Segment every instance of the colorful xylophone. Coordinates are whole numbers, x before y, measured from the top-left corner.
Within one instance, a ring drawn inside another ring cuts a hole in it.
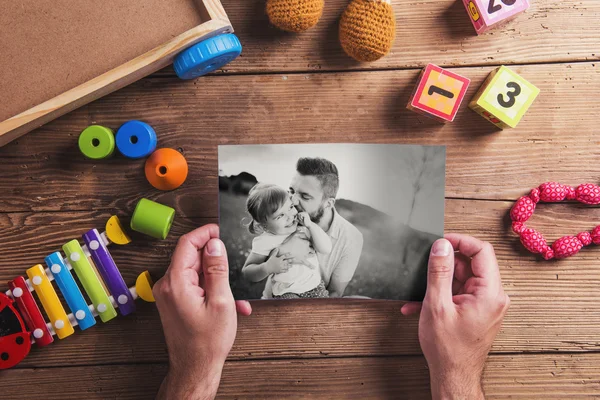
[[[9,282],[9,291],[0,294],[0,370],[13,367],[26,357],[33,342],[41,348],[54,342],[53,336],[63,339],[73,334],[75,325],[84,330],[95,325],[97,315],[103,323],[117,317],[117,308],[123,316],[134,312],[136,308],[134,301],[139,297],[148,302],[153,302],[152,287],[153,283],[147,270],[141,273],[132,287],[127,286],[107,247],[110,243],[127,244],[130,240],[123,230],[117,216],[111,216],[106,225],[106,231],[100,233],[95,228],[82,235],[85,245],[81,245],[78,240],[73,240],[61,246],[66,258],[58,251],[45,257],[46,269],[40,263],[26,270],[28,280],[20,276]],[[158,237],[166,237],[173,219],[174,209],[143,199],[136,208],[131,225],[136,230]],[[54,279],[71,313],[67,314],[52,284]],[[74,271],[92,304],[88,304],[70,271]],[[33,296],[35,292],[50,322],[46,322]],[[161,218],[160,210],[164,211]]]

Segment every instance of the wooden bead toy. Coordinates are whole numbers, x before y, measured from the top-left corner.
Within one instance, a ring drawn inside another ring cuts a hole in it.
[[[483,33],[511,19],[517,15],[525,11],[530,7],[529,0],[462,0],[477,34]]]
[[[114,151],[115,145],[115,140],[113,132],[111,129],[98,125],[91,125],[82,131],[78,140],[78,145],[81,152],[87,157],[91,159],[103,159],[111,156]]]
[[[144,122],[135,120],[131,120],[123,124],[118,130],[116,136],[116,145],[119,151],[127,158],[136,159],[148,156],[150,154],[155,150],[157,143],[157,137],[153,128],[148,124]]]
[[[470,79],[441,68],[433,64],[428,64],[421,72],[414,90],[407,106],[408,109],[433,118],[444,123],[453,121],[464,98],[468,87],[470,83]]]
[[[20,276],[8,282],[9,290],[4,293],[0,292],[0,369],[10,368],[16,365],[28,355],[32,342],[41,347],[54,343],[53,335],[63,339],[73,334],[75,325],[84,330],[96,324],[95,317],[100,316],[101,321],[106,322],[115,317],[117,307],[123,316],[135,311],[134,300],[140,297],[147,302],[153,302],[152,287],[153,283],[147,270],[140,274],[134,287],[127,287],[107,247],[111,242],[108,238],[106,232],[99,233],[95,228],[82,235],[85,245],[81,245],[76,239],[64,244],[65,259],[59,251],[45,257],[46,269],[39,264],[27,269],[27,280]],[[114,215],[111,220],[112,236],[122,238],[125,234],[117,232],[122,227]],[[93,304],[88,305],[70,271],[75,271],[83,288]],[[51,281],[55,281],[71,312],[67,314],[53,286]],[[49,320],[47,324],[32,294],[35,290]]]
[[[523,116],[527,111],[539,93],[539,89],[519,75],[505,66],[496,69],[489,75],[471,101],[469,107],[501,129],[510,128],[515,128]]]
[[[117,216],[111,216],[107,222],[105,228],[106,232],[106,236],[107,236],[110,242],[115,243],[120,245],[124,245],[129,243],[132,241],[129,237],[125,232]]]
[[[152,237],[160,239],[165,239],[169,232],[176,211],[172,208],[150,200],[142,198],[137,204],[132,217],[130,225],[131,229],[138,232],[143,233]]]
[[[187,178],[188,170],[188,165],[186,159],[179,151],[168,148],[162,148],[157,150],[146,160],[145,167],[145,175],[150,184],[157,189],[166,191],[175,189],[182,185]]]

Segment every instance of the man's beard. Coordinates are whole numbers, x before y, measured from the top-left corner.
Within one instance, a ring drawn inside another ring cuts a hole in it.
[[[310,219],[315,223],[319,223],[323,217],[325,208],[323,204],[321,204],[318,210],[311,214],[309,214]]]

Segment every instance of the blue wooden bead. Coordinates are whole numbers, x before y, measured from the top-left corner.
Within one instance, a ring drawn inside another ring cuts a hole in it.
[[[148,124],[144,122],[135,120],[131,120],[122,125],[118,130],[115,139],[117,148],[124,156],[132,159],[136,159],[148,156],[150,154],[156,149],[157,143],[157,138],[154,129]]]

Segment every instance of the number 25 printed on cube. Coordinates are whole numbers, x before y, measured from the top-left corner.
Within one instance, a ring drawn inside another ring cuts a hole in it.
[[[507,21],[519,14],[525,11],[530,7],[529,0],[462,0],[477,34],[480,34]]]

